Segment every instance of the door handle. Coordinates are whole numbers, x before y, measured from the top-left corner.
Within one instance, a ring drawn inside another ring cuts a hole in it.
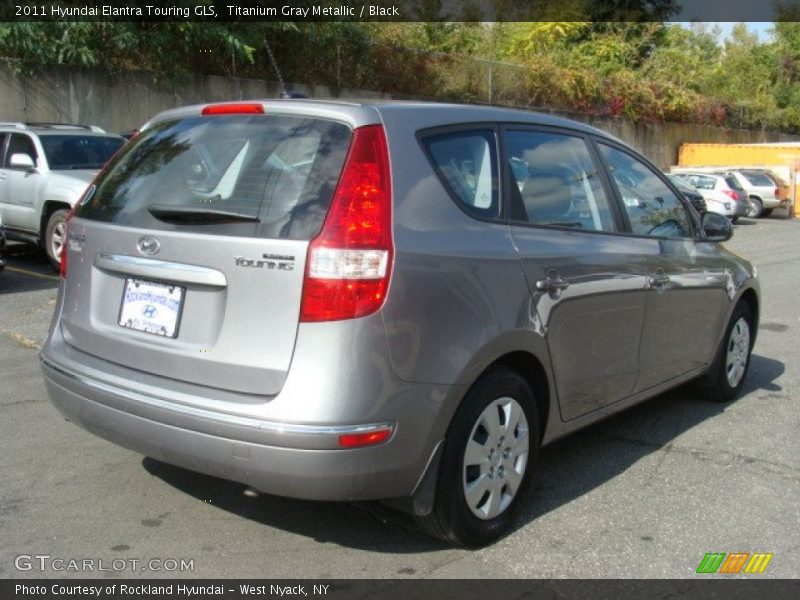
[[[648,275],[648,283],[650,287],[654,288],[658,288],[666,286],[670,281],[670,277],[663,273],[657,273],[659,272]]]
[[[538,291],[542,291],[550,293],[556,293],[564,290],[569,287],[570,283],[554,273],[549,273],[545,279],[536,281],[535,286]]]

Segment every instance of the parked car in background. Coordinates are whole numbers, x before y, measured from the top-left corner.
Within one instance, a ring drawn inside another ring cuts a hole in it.
[[[677,176],[699,191],[706,200],[707,210],[728,216],[734,223],[741,216],[746,216],[750,210],[744,190],[733,177],[717,174],[683,171],[677,172],[673,170],[673,174]]]
[[[678,189],[690,202],[692,205],[701,215],[707,211],[707,204],[702,194],[685,180],[673,174],[667,174],[667,176],[670,180]]]
[[[754,218],[767,217],[771,214],[772,210],[781,206],[778,187],[775,180],[762,171],[751,169],[729,170],[724,175],[733,177],[748,196],[751,207],[748,216]]]
[[[68,212],[85,190],[98,171],[126,141],[120,136],[106,133],[99,127],[45,123],[0,123],[0,215],[4,221],[9,238],[35,243],[43,247],[55,269],[59,266],[62,247],[65,241],[65,223]]]
[[[618,139],[586,125],[552,116],[502,108],[424,103],[273,100],[200,105],[171,110],[156,116],[106,167],[71,215],[62,266],[64,279],[41,361],[48,394],[67,419],[109,440],[165,462],[247,484],[259,491],[291,497],[334,501],[379,500],[412,513],[426,533],[455,544],[484,545],[509,531],[529,484],[540,446],[695,378],[711,400],[733,400],[744,383],[759,319],[759,287],[755,267],[723,246],[734,230],[728,218],[709,211],[699,218],[684,197],[652,163]]]
[[[5,229],[2,222],[2,217],[0,217],[0,271],[4,271],[7,255],[7,244],[6,240]]]

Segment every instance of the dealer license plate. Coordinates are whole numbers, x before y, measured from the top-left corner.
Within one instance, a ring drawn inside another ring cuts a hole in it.
[[[118,324],[124,327],[156,335],[173,338],[177,336],[185,289],[179,286],[152,282],[131,278],[127,278],[122,299]]]

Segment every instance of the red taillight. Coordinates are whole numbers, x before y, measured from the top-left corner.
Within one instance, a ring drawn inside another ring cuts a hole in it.
[[[739,196],[735,191],[728,189],[724,190],[722,190],[725,194],[735,201],[739,201]]]
[[[363,447],[381,443],[389,438],[391,434],[391,428],[388,427],[369,432],[353,434],[344,434],[339,436],[339,446],[347,448]]]
[[[362,317],[375,312],[382,306],[388,287],[392,266],[393,250],[391,226],[391,191],[388,153],[384,131],[381,125],[372,125],[356,129],[330,209],[321,232],[309,245],[300,316],[302,322],[329,321]]]
[[[222,104],[209,105],[203,108],[201,114],[204,116],[222,115],[239,114],[264,114],[264,109],[262,104],[258,103],[226,103]]]
[[[66,217],[65,222],[64,239],[60,254],[59,275],[62,279],[66,279],[67,269],[67,262],[69,239],[69,224],[75,213],[78,202],[76,202],[72,207]]]

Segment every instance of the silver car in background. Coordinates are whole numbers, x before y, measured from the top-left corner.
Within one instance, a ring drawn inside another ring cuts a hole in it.
[[[725,174],[734,178],[739,184],[747,195],[750,203],[750,210],[747,216],[754,218],[768,217],[775,208],[781,207],[781,201],[779,197],[779,189],[777,184],[770,176],[763,172],[755,169],[740,169],[726,172]]]
[[[752,211],[745,191],[732,174],[716,173],[673,171],[674,175],[682,179],[695,188],[701,193],[706,201],[708,211],[728,216],[734,223],[739,217],[748,215]]]
[[[50,398],[67,419],[102,437],[159,460],[243,483],[266,493],[317,500],[380,500],[412,514],[427,533],[456,544],[483,545],[508,532],[529,484],[540,446],[692,379],[714,400],[731,401],[742,388],[757,330],[760,301],[755,268],[720,245],[733,233],[728,219],[711,212],[700,217],[660,171],[629,147],[601,131],[565,119],[499,108],[396,102],[380,103],[286,100],[201,105],[168,111],[155,117],[103,171],[71,214],[63,259],[64,279],[41,363]]]

